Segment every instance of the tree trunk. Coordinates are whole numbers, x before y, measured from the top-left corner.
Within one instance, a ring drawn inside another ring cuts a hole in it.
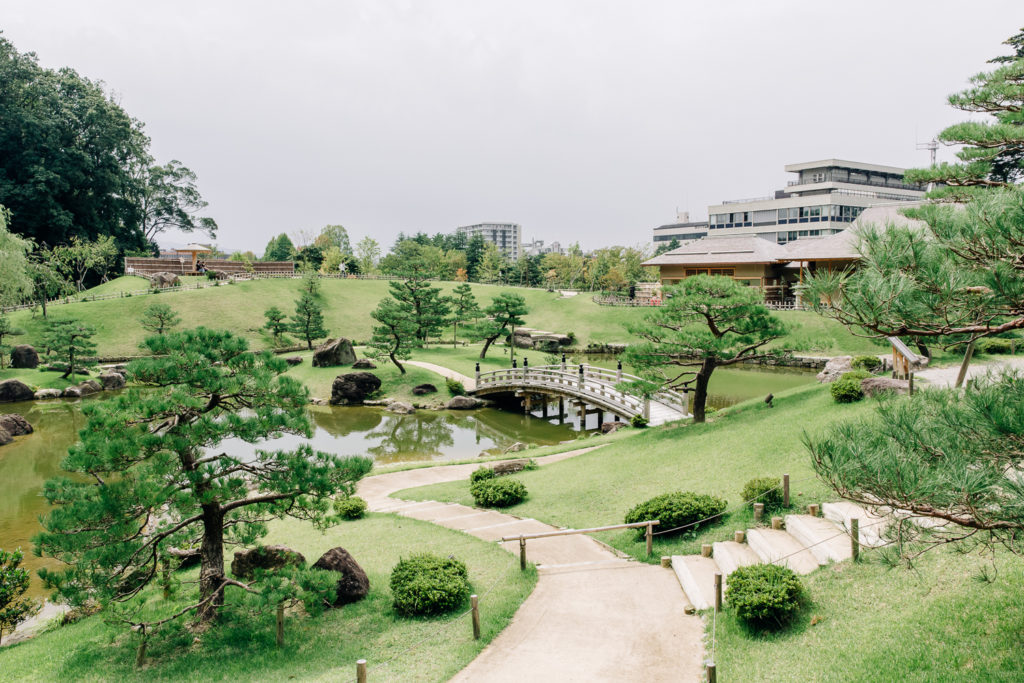
[[[392,362],[399,370],[402,375],[406,374],[404,367],[397,359],[394,352],[389,353],[389,357]]]
[[[489,348],[494,341],[497,337],[493,337],[487,338],[479,356],[480,359],[484,359]]]
[[[202,505],[203,515],[203,536],[200,551],[201,564],[200,577],[200,598],[204,600],[215,594],[210,603],[201,608],[197,615],[197,622],[206,623],[215,620],[224,600],[223,582],[225,578],[223,536],[223,514],[218,503]]]
[[[69,354],[69,362],[67,371],[61,377],[67,379],[69,376],[73,376],[74,368],[74,354],[73,349]]]
[[[975,347],[976,340],[972,338],[967,347],[964,356],[956,381],[955,388],[961,388],[966,377],[967,372]]]
[[[696,377],[696,381],[693,406],[693,419],[694,423],[701,423],[705,422],[705,410],[707,398],[707,389],[711,375],[715,367],[714,362],[710,359],[705,359]]]

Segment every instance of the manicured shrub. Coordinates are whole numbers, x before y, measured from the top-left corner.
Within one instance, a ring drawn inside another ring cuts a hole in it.
[[[741,493],[741,500],[764,504],[766,510],[782,508],[783,502],[783,492],[781,488],[781,479],[769,477],[752,479],[745,483]]]
[[[681,491],[660,495],[637,505],[627,512],[624,520],[626,524],[652,520],[660,520],[658,531],[665,531],[685,526],[672,533],[684,533],[694,531],[700,527],[721,521],[721,515],[726,508],[726,501],[714,496]],[[642,535],[646,532],[642,527],[638,533]]]
[[[851,403],[863,399],[864,395],[860,385],[861,380],[872,376],[871,374],[861,370],[857,370],[845,373],[830,386],[830,390],[833,400],[838,403]]]
[[[446,387],[450,394],[454,396],[461,396],[467,394],[463,384],[456,380],[447,377],[445,380]]]
[[[1006,338],[989,338],[978,341],[979,350],[983,353],[992,354],[1010,354],[1015,352],[1017,347],[1022,345],[1013,340]]]
[[[349,520],[355,520],[364,517],[367,509],[367,504],[365,500],[356,496],[352,496],[335,503],[335,510],[338,515],[344,519]]]
[[[401,560],[392,570],[390,581],[394,607],[398,613],[408,616],[431,616],[453,611],[465,603],[470,594],[470,588],[467,569],[465,563],[453,558],[446,558],[423,552]]]
[[[786,626],[800,610],[805,600],[805,593],[798,576],[790,568],[762,563],[739,568],[729,575],[725,598],[729,605],[737,610],[738,617],[750,625],[761,628]]]
[[[480,481],[471,485],[470,490],[476,504],[482,507],[508,507],[519,503],[527,498],[527,489],[521,481],[508,477],[503,477]]]
[[[648,421],[641,415],[635,415],[630,418],[630,423],[632,427],[637,428],[643,428],[648,425]]]
[[[470,474],[470,481],[471,485],[483,481],[495,478],[496,474],[493,469],[482,465]]]
[[[854,357],[851,363],[851,367],[855,370],[862,370],[869,373],[874,373],[879,371],[882,369],[883,365],[882,361],[876,356],[868,355]]]

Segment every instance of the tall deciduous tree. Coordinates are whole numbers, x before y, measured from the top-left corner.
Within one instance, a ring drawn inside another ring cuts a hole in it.
[[[487,243],[484,248],[481,260],[477,269],[478,281],[486,283],[497,283],[501,278],[503,269],[506,263],[504,258],[499,249],[494,243]]]
[[[464,282],[453,289],[452,296],[448,298],[451,305],[451,311],[449,319],[453,326],[453,346],[457,344],[458,326],[463,323],[471,323],[480,317],[481,312],[470,285]]]
[[[289,237],[286,234],[282,233],[268,242],[262,260],[265,261],[287,261],[293,259],[296,251],[294,245]]]
[[[158,302],[150,305],[143,311],[143,315],[140,322],[143,328],[155,334],[161,335],[180,324],[181,319],[168,303]]]
[[[44,342],[50,352],[67,363],[67,369],[61,377],[66,378],[74,375],[76,364],[84,356],[95,353],[97,347],[92,341],[95,331],[94,327],[75,319],[51,319],[44,337]]]
[[[154,356],[128,364],[127,379],[140,387],[85,408],[87,424],[61,466],[74,476],[49,480],[43,493],[56,508],[43,519],[44,531],[35,538],[37,551],[61,560],[65,568],[39,572],[58,589],[59,597],[76,605],[93,598],[105,603],[129,601],[158,576],[159,561],[171,547],[199,547],[200,559],[198,595],[189,607],[157,622],[192,614],[206,623],[216,618],[228,587],[254,588],[225,576],[224,546],[253,543],[266,533],[266,524],[271,518],[289,516],[327,524],[331,496],[351,494],[355,484],[373,465],[366,457],[341,458],[303,445],[292,451],[258,451],[255,457],[234,454],[221,443],[235,438],[251,443],[282,433],[310,436],[306,405],[309,391],[286,374],[287,364],[269,352],[251,353],[244,341],[227,332],[199,328],[146,339],[145,346]],[[158,624],[141,621],[141,611],[121,617],[148,630]]]
[[[411,349],[422,345],[417,328],[410,315],[409,306],[386,296],[370,316],[380,324],[373,327],[373,335],[371,339],[370,346],[375,357],[387,356],[403,375],[406,371],[400,361],[408,359],[411,354]]]
[[[474,327],[474,336],[485,341],[479,357],[483,359],[492,344],[499,338],[508,338],[511,352],[514,357],[514,333],[516,325],[522,325],[526,321],[521,317],[528,313],[525,299],[520,295],[508,291],[493,298],[491,304],[487,306],[484,312],[485,316]]]
[[[56,265],[69,280],[73,281],[78,291],[82,291],[85,287],[85,279],[90,272],[95,272],[102,279],[111,267],[117,255],[117,249],[111,236],[103,236],[94,241],[87,241],[77,237],[73,237],[69,244],[56,247],[51,252]]]
[[[12,632],[16,626],[34,614],[39,610],[39,604],[34,600],[23,597],[29,588],[30,582],[29,572],[20,566],[23,556],[22,550],[6,551],[0,548],[0,641],[4,635]]]
[[[34,290],[29,259],[29,254],[32,249],[32,242],[10,232],[8,228],[10,213],[5,207],[0,206],[0,306],[16,304],[30,296]]]
[[[216,236],[217,224],[213,218],[197,215],[209,205],[202,197],[198,187],[196,174],[176,159],[162,165],[155,165],[147,154],[141,162],[138,173],[139,197],[141,220],[140,225],[143,235],[148,242],[154,242],[158,235],[171,229],[184,232],[203,231],[212,239]]]
[[[6,365],[7,358],[12,348],[8,341],[10,337],[21,333],[18,329],[14,327],[7,316],[0,314],[0,369],[3,369]]]
[[[468,279],[472,281],[480,281],[480,276],[479,269],[482,261],[486,243],[482,235],[476,234],[469,238],[466,242],[465,250],[466,254],[466,267]]]
[[[370,274],[375,272],[378,260],[380,257],[381,251],[379,243],[371,237],[367,236],[360,240],[356,246],[355,255],[359,264],[359,273]]]
[[[770,342],[786,334],[784,326],[762,303],[761,293],[757,289],[746,287],[727,277],[699,275],[686,278],[679,284],[666,288],[665,303],[636,324],[627,326],[627,330],[644,341],[627,346],[625,360],[646,383],[640,390],[651,391],[661,388],[694,390],[693,417],[695,422],[704,422],[708,383],[715,369],[768,355],[760,350]]]
[[[314,245],[325,251],[332,247],[337,248],[342,254],[351,255],[352,251],[349,236],[346,229],[341,225],[327,225],[321,229],[319,234],[314,241]]]

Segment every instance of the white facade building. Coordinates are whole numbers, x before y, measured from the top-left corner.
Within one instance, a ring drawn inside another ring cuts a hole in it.
[[[534,239],[533,241],[522,244],[522,253],[528,256],[536,256],[550,253],[565,254],[566,250],[561,246],[560,242],[556,241],[546,244],[544,240],[540,240]]]
[[[473,225],[456,227],[456,232],[465,234],[468,239],[478,234],[482,236],[486,242],[495,244],[506,257],[512,260],[517,260],[522,252],[521,237],[521,225],[513,223],[482,223]]]

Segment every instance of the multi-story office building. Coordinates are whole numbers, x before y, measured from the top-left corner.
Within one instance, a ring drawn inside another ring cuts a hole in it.
[[[904,182],[905,169],[894,167],[833,159],[786,165],[785,171],[798,174],[798,179],[790,181],[786,189],[777,191],[770,197],[733,200],[709,207],[708,236],[755,235],[782,244],[804,237],[816,237],[834,234],[843,230],[867,207],[886,203],[921,200],[925,192],[925,187]]]
[[[479,234],[483,236],[485,241],[496,245],[506,257],[512,260],[519,259],[521,252],[521,225],[512,223],[481,223],[472,225],[456,227],[456,232],[466,234],[467,239]]]
[[[534,239],[533,241],[522,244],[522,252],[528,256],[533,256],[544,255],[550,253],[565,254],[566,250],[561,246],[560,242],[556,241],[546,244],[544,240],[540,240]]]
[[[663,225],[654,228],[653,243],[656,248],[675,240],[680,243],[700,238],[706,236],[708,231],[708,221],[689,221],[689,211],[683,212],[677,212],[677,222]]]

